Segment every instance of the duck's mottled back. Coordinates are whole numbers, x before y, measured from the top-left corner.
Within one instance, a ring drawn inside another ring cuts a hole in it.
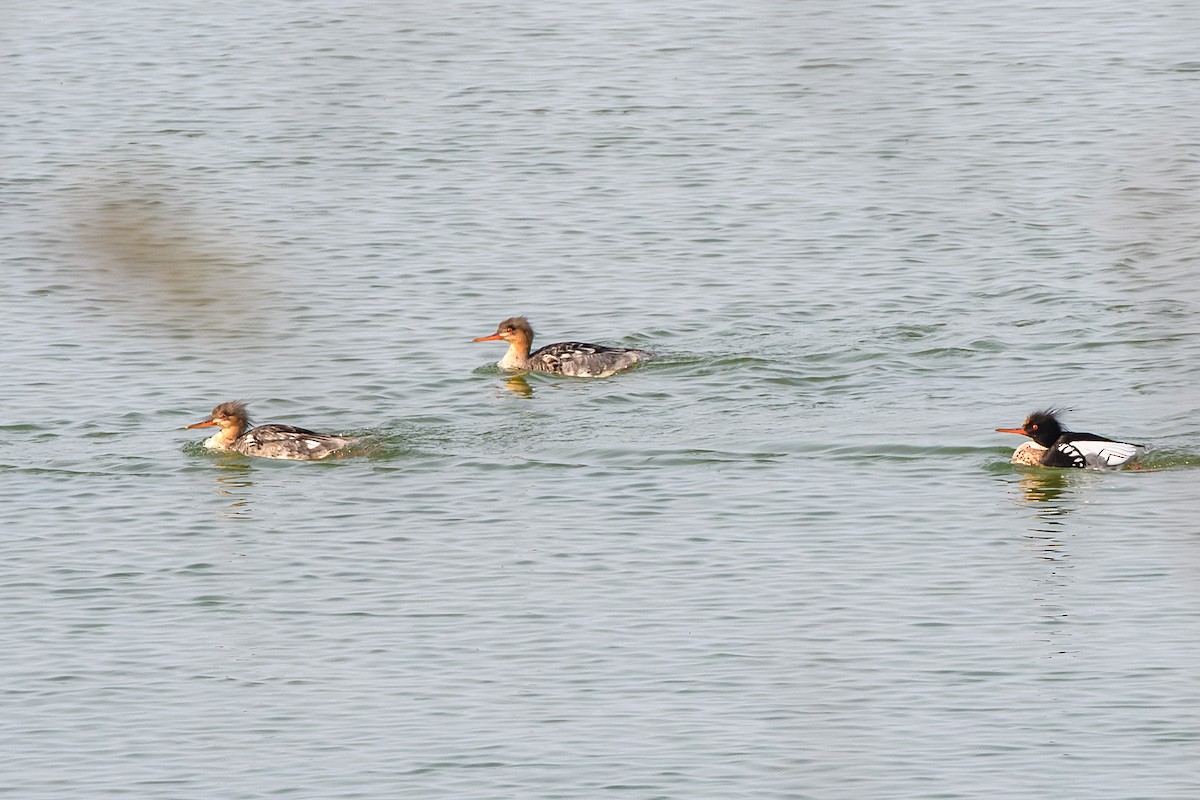
[[[349,437],[320,433],[294,426],[278,424],[267,424],[251,429],[234,442],[228,449],[242,454],[270,458],[296,460],[317,460],[331,455],[355,441]]]
[[[650,358],[654,355],[644,350],[621,348],[613,348],[582,342],[564,342],[544,346],[529,356],[529,369],[575,377],[606,377]]]

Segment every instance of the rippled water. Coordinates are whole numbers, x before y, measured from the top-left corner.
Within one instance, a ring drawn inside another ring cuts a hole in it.
[[[16,4],[6,12],[2,200],[4,372],[0,425],[4,557],[0,580],[0,791],[16,797],[895,798],[1193,798],[1200,794],[1200,537],[1195,467],[1200,464],[1200,282],[1200,111],[1193,3],[1116,4],[554,3],[155,5]],[[183,426],[238,397],[261,419],[368,436],[370,456],[311,465],[208,454]],[[513,379],[494,368],[503,346],[470,342],[517,312],[530,315],[544,342],[578,338],[656,350],[659,360],[610,380]],[[1017,438],[992,432],[1054,403],[1080,428],[1152,445],[1144,470],[1111,473],[1026,470],[1006,463]]]

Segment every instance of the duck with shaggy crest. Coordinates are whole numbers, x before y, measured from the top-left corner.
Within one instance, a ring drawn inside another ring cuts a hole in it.
[[[267,458],[297,460],[318,460],[337,453],[354,441],[351,437],[320,433],[284,424],[269,424],[253,427],[244,402],[231,401],[217,405],[207,420],[185,426],[189,429],[216,426],[220,430],[204,442],[205,447],[214,450]]]
[[[563,342],[550,344],[530,353],[534,332],[526,317],[512,317],[501,322],[495,334],[474,339],[474,341],[506,341],[509,349],[497,365],[503,370],[534,371],[577,377],[606,377],[653,357],[652,353],[643,350],[630,348],[616,348],[581,342]]]
[[[1065,430],[1058,418],[1059,411],[1052,409],[1030,413],[1020,428],[996,428],[997,432],[1009,433],[1027,436],[1033,441],[1023,443],[1013,454],[1012,463],[1071,468],[1108,468],[1124,466],[1134,461],[1145,449],[1144,445],[1118,441],[1094,434]]]

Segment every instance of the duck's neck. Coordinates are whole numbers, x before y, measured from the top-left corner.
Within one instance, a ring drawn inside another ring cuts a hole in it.
[[[503,358],[497,363],[501,369],[518,370],[527,368],[531,344],[531,339],[523,337],[517,337],[508,342],[509,347]]]
[[[218,432],[203,442],[206,448],[218,450],[228,450],[239,437],[242,431],[243,425],[235,424],[225,426],[221,426]]]
[[[1062,430],[1052,430],[1048,431],[1040,431],[1035,435],[1030,437],[1032,441],[1042,448],[1047,448],[1053,445],[1062,434]]]

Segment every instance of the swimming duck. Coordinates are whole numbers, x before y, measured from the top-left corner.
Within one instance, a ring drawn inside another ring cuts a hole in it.
[[[1039,450],[1031,447],[1029,442],[1023,443],[1013,454],[1012,463],[1039,464],[1043,466],[1075,468],[1102,468],[1123,466],[1133,461],[1146,449],[1144,445],[1113,440],[1099,435],[1065,430],[1057,417],[1057,411],[1048,409],[1030,414],[1020,428],[996,428],[997,432],[1011,433],[1028,436]]]
[[[215,426],[219,428],[218,432],[204,441],[204,446],[210,449],[268,458],[298,460],[317,460],[336,453],[354,441],[351,437],[320,433],[302,428],[280,424],[268,424],[250,428],[250,419],[244,402],[223,402],[214,408],[209,419],[186,426],[187,429]]]
[[[653,357],[652,353],[634,348],[616,348],[580,342],[563,342],[550,344],[530,353],[534,332],[528,320],[524,316],[509,318],[500,323],[494,335],[475,338],[476,342],[501,340],[508,343],[508,350],[498,364],[501,369],[543,372],[578,377],[606,377]]]

